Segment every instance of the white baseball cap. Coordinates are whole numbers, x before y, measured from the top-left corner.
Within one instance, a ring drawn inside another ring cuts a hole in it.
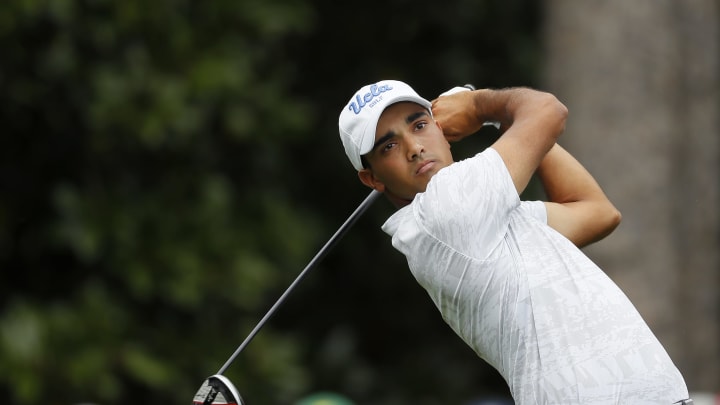
[[[339,118],[339,132],[346,154],[355,169],[359,171],[363,169],[361,156],[371,151],[374,144],[377,123],[383,111],[392,104],[404,101],[414,102],[426,108],[430,111],[431,103],[417,94],[410,86],[403,82],[394,80],[384,80],[376,83],[367,85],[358,90],[341,112]]]

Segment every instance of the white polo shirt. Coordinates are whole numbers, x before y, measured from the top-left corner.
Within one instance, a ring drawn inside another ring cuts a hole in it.
[[[443,169],[433,177],[425,192],[417,195],[412,203],[396,212],[382,227],[391,236],[393,246],[405,255],[414,277],[426,290],[446,321],[459,336],[504,377],[517,404],[634,404],[669,404],[689,397],[685,382],[668,355],[624,293],[570,241],[548,226],[542,201],[521,202],[503,160],[494,149],[488,147],[484,152]]]

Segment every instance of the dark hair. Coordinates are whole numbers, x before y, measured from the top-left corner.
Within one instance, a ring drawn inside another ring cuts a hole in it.
[[[360,156],[362,167],[365,169],[369,169],[371,168],[369,163],[365,157],[366,156],[362,155]]]

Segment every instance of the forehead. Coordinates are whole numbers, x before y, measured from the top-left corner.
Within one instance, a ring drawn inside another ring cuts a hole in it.
[[[399,102],[389,106],[384,110],[379,119],[377,125],[377,132],[380,132],[381,128],[382,128],[398,124],[408,124],[412,122],[412,120],[407,120],[419,112],[427,112],[426,108],[414,102]]]

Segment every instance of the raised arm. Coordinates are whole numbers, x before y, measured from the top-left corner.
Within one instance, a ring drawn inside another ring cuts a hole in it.
[[[433,114],[443,129],[445,137],[450,141],[457,141],[479,130],[483,123],[489,121],[499,122],[502,135],[492,146],[502,157],[508,169],[518,193],[523,191],[542,160],[555,143],[564,128],[568,110],[551,94],[526,88],[511,88],[500,90],[483,89],[466,92],[462,92],[439,98],[433,101]]]
[[[547,209],[548,225],[562,234],[579,247],[598,241],[612,232],[620,223],[621,215],[607,197],[599,185],[592,176],[573,156],[556,143],[547,154],[538,167],[537,174],[543,185],[549,201],[545,203]]]

